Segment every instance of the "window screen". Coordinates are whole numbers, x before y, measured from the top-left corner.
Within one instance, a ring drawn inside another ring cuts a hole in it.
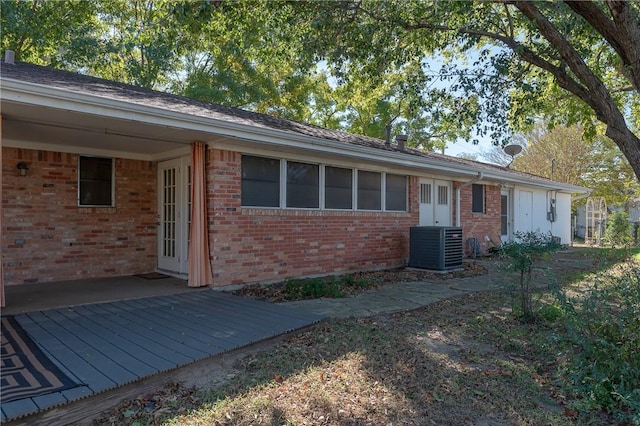
[[[352,209],[353,205],[353,187],[352,170],[350,169],[326,166],[325,169],[325,208],[330,209]]]
[[[287,164],[287,188],[286,193],[287,207],[304,208],[319,208],[319,166],[314,164],[310,164],[288,161]]]
[[[476,184],[472,184],[472,213],[484,213],[484,185]]]
[[[270,207],[280,207],[280,160],[274,159],[250,156],[242,156],[242,176],[241,189],[242,193],[241,198],[243,206]]]
[[[381,210],[381,174],[376,172],[358,171],[357,207],[360,210]]]
[[[114,163],[112,158],[91,157],[79,156],[78,185],[78,198],[80,206],[114,206],[113,197],[114,190],[113,177],[113,167]]]
[[[386,176],[385,203],[385,209],[389,211],[406,211],[407,201],[407,181],[405,176],[388,174]]]

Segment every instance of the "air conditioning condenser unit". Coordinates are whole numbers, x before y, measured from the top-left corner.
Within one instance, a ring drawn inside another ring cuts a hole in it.
[[[410,249],[409,266],[417,268],[445,271],[462,268],[463,253],[462,228],[455,227],[416,226],[410,228]]]

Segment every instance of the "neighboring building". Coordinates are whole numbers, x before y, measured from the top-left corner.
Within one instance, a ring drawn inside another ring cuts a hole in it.
[[[640,225],[640,198],[636,198],[631,200],[626,207],[618,205],[608,206],[604,205],[604,217],[613,212],[626,211],[628,220],[632,225],[634,241],[638,240],[637,230]],[[588,220],[586,203],[575,207],[574,228],[574,236],[583,239],[587,238]],[[602,226],[601,233],[604,233],[604,229],[606,229],[606,219]]]
[[[179,276],[189,275],[188,248],[189,226],[205,245],[193,251],[210,264],[214,286],[403,266],[407,260],[409,227],[416,225],[462,226],[465,240],[476,237],[485,252],[492,241],[511,239],[514,231],[549,231],[567,244],[571,239],[571,193],[585,193],[584,188],[552,181],[502,167],[405,148],[373,138],[359,136],[54,69],[23,63],[1,64],[2,151],[2,252],[4,285],[146,273],[156,270]],[[199,167],[194,142],[204,142],[204,180],[194,185],[196,197],[203,196],[196,224],[190,224],[190,166]],[[211,284],[210,279],[193,278],[191,285]]]

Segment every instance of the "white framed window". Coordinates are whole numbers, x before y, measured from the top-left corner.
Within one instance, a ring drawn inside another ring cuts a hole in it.
[[[115,188],[114,159],[112,158],[85,156],[79,156],[78,165],[78,205],[85,207],[113,207],[115,204]]]
[[[420,186],[420,196],[419,201],[420,203],[431,204],[432,202],[432,184],[428,183],[430,184],[421,183]]]
[[[353,169],[329,166],[325,166],[324,187],[324,195],[325,201],[323,206],[327,209],[340,209],[351,210],[353,207]]]
[[[391,211],[407,211],[408,184],[407,176],[343,167],[248,155],[243,155],[241,166],[241,202],[243,207],[286,208],[345,210]]]
[[[290,208],[319,208],[319,165],[291,161],[287,161],[286,176],[286,206]]]
[[[357,210],[381,210],[382,183],[382,173],[360,170],[359,170],[357,172]]]
[[[385,189],[385,211],[407,211],[407,176],[390,174],[386,174]]]
[[[241,202],[243,206],[252,207],[280,207],[280,160],[278,159],[242,155],[242,159],[241,174],[242,178],[241,185]]]

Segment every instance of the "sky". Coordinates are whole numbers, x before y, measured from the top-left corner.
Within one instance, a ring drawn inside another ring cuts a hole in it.
[[[486,151],[490,149],[490,143],[487,141],[483,141],[481,140],[479,144],[475,145],[469,142],[459,141],[455,143],[449,143],[445,150],[445,154],[451,156],[457,156],[460,154],[468,153],[478,155],[478,159],[482,162],[482,158],[480,158],[482,151]]]
[[[492,147],[492,143],[490,139],[486,137],[481,137],[476,135],[475,137],[480,141],[475,146],[472,142],[459,141],[452,143],[448,143],[444,153],[451,156],[458,156],[461,154],[468,154],[477,155],[477,161],[487,161],[481,155],[483,151],[489,151]],[[435,53],[424,59],[427,69],[433,70],[437,73],[445,63],[452,62],[462,67],[469,67],[469,65],[478,59],[478,52],[474,50],[469,50],[465,59],[446,59],[441,55]],[[446,81],[439,82],[437,81],[433,83],[438,87],[448,89],[450,83]],[[501,49],[493,48],[489,50],[497,52]]]

